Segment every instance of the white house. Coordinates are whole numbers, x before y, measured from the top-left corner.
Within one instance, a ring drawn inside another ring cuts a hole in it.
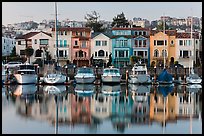
[[[16,53],[21,56],[25,56],[25,49],[28,47],[32,47],[34,49],[34,53],[33,54],[30,58],[30,62],[33,63],[36,59],[40,58],[38,59],[46,60],[46,52],[50,53],[51,56],[53,52],[49,49],[52,44],[51,38],[52,38],[51,34],[41,31],[39,32],[30,32],[21,36],[17,37],[16,38]]]
[[[103,66],[107,64],[109,61],[109,56],[112,52],[112,42],[111,38],[112,34],[110,33],[92,33],[91,38],[91,56],[93,56],[93,62],[94,60],[95,64],[99,64],[100,60],[101,61],[103,62]]]
[[[15,45],[15,39],[13,38],[6,37],[2,37],[2,56],[9,56],[11,54],[13,49]]]
[[[197,58],[198,60],[199,54],[199,49],[200,41],[198,33],[193,33],[192,35],[192,39],[191,37],[191,33],[187,33],[185,32],[183,33],[177,33],[176,38],[176,42],[177,44],[176,49],[177,47],[176,52],[176,60],[185,67],[193,67],[193,61],[196,62]]]

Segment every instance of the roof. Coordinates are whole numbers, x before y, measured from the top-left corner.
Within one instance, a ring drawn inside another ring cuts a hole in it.
[[[114,30],[144,30],[148,31],[150,29],[141,27],[136,27],[126,28],[128,27],[124,28],[115,27],[111,29]]]
[[[83,32],[86,31],[87,32],[91,32],[91,28],[85,27],[62,27],[57,29],[59,30],[57,31],[70,31],[77,32],[75,31],[79,32]],[[52,28],[52,31],[55,31],[55,28]]]
[[[41,32],[51,37],[52,35],[50,33],[46,33],[46,32],[41,31],[39,32],[30,32],[15,38],[16,39],[27,39],[36,35],[37,34],[41,33]]]
[[[112,36],[112,32],[93,32],[95,33],[91,33],[91,38],[93,38],[99,35],[99,34],[103,34],[108,37],[111,38]]]
[[[177,31],[175,30],[165,30],[165,34],[167,34],[169,36],[176,36]],[[150,33],[151,36],[157,34],[157,33],[162,32],[163,34],[163,31],[155,30],[151,30]]]
[[[176,38],[191,38],[191,33],[185,33],[187,32],[183,33],[178,33],[176,34]],[[199,39],[199,34],[197,33],[193,33],[192,36],[193,38],[198,39]]]

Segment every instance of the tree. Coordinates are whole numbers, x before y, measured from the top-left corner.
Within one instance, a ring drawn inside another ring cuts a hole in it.
[[[25,54],[28,59],[29,57],[29,64],[30,62],[30,58],[33,54],[34,53],[34,49],[31,47],[27,47],[25,50]]]
[[[100,16],[99,13],[95,12],[97,11],[92,11],[92,13],[91,14],[87,14],[85,17],[86,21],[87,19],[86,26],[86,27],[90,27],[94,32],[104,32],[105,30],[105,28],[103,28],[103,24],[100,22],[99,21]]]
[[[109,62],[107,64],[108,67],[112,65],[112,53],[110,53],[109,56]]]
[[[12,52],[10,56],[12,57],[16,57],[16,47],[14,45]]]
[[[117,16],[113,18],[113,21],[111,25],[113,27],[128,27],[129,26],[129,22],[128,21],[125,17],[124,13],[122,11],[122,13],[117,15]]]
[[[160,21],[159,23],[158,21],[157,30],[162,31],[163,31],[164,28],[163,25],[164,24],[163,21]],[[169,28],[169,27],[165,22],[165,30],[168,30]]]

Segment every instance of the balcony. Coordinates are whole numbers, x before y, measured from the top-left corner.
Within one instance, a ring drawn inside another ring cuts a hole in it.
[[[68,56],[60,56],[59,55],[58,60],[67,60],[68,58]]]

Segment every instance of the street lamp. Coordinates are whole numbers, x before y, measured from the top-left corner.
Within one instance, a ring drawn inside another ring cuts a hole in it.
[[[177,81],[177,64],[175,67],[175,78]]]
[[[156,64],[154,67],[154,80],[156,83]]]

